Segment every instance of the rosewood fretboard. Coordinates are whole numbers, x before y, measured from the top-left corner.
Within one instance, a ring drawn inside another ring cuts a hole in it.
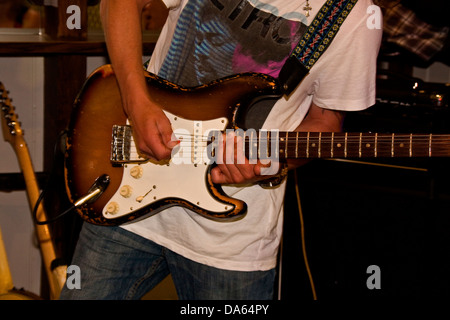
[[[278,132],[279,152],[281,158],[359,158],[414,157],[450,157],[450,135],[444,134],[411,134],[389,133],[356,133],[312,132],[308,133],[300,132]],[[269,139],[276,139],[273,132],[268,135]]]

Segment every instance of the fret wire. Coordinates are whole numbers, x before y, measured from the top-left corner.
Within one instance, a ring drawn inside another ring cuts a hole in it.
[[[394,135],[396,134],[392,133],[391,146],[391,157],[394,157]]]
[[[257,149],[258,159],[261,159],[260,148],[260,144],[262,132],[261,129],[258,134],[258,145]]]
[[[346,131],[345,134],[345,140],[344,153],[344,157],[347,158],[347,147],[348,139],[347,141],[348,137],[348,133]]]
[[[254,136],[253,138],[254,130],[251,130],[250,136],[249,149],[249,158],[252,159],[253,159],[253,142]]]
[[[285,147],[285,157],[288,158],[288,149],[287,151],[288,147],[288,138],[289,140],[288,132],[286,132],[286,136]]]
[[[296,132],[296,146],[295,153],[295,157],[298,158],[298,144],[299,132]]]
[[[285,150],[283,150],[280,144],[280,133],[277,129],[276,133],[275,142],[276,140],[275,149],[274,151],[270,150],[270,157],[276,156],[279,161],[279,155],[280,157],[281,153],[285,153],[285,159],[286,157],[287,149]],[[270,145],[272,148],[272,141],[270,141]]]
[[[331,158],[334,158],[334,134],[336,133],[332,132],[331,139]]]
[[[362,133],[360,133],[359,136],[359,158],[363,157],[362,156]]]
[[[431,149],[432,145],[431,147],[432,141],[432,134],[430,134],[429,137],[429,157],[433,156],[432,155],[432,151]]]
[[[375,141],[374,152],[374,156],[377,157],[378,140],[378,133],[375,133]]]
[[[321,144],[322,132],[319,132],[319,140],[318,145],[319,143],[318,148],[318,156],[320,159],[321,155]]]
[[[309,158],[309,144],[310,136],[310,132],[308,132],[307,135],[307,146],[306,153],[306,157]]]
[[[412,139],[413,137],[412,132],[409,136],[409,144],[410,142],[409,147],[409,157],[412,157]]]

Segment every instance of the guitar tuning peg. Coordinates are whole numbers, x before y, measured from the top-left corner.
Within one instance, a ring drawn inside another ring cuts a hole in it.
[[[9,122],[8,125],[10,134],[12,135],[16,135],[17,132],[16,131],[15,124],[17,123],[13,122]]]

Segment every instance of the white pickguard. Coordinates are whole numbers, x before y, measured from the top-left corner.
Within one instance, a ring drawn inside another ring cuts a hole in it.
[[[228,205],[215,199],[208,190],[205,178],[210,161],[205,152],[207,135],[209,131],[214,130],[222,131],[226,128],[228,121],[225,117],[206,121],[193,121],[184,119],[165,112],[172,124],[173,131],[181,143],[174,151],[171,159],[168,163],[158,164],[149,161],[142,163],[129,163],[124,166],[122,182],[119,188],[103,210],[103,216],[107,219],[115,219],[132,213],[162,199],[169,198],[177,198],[185,200],[206,210],[214,212],[223,212],[230,209]],[[136,149],[133,141],[132,148]]]

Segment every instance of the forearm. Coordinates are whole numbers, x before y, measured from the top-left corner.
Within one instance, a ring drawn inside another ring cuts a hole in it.
[[[142,60],[142,44],[141,21],[141,12],[145,1],[104,0],[101,3],[101,17],[105,33],[105,37],[109,56],[115,72],[120,87],[126,113],[131,112],[130,107],[134,105],[133,101],[137,101],[143,95],[147,92],[143,73]]]
[[[151,0],[103,0],[101,7],[101,16],[104,28],[108,51],[118,82],[123,102],[123,107],[132,125],[136,145],[141,155],[150,159],[161,160],[170,158],[172,148],[176,145],[178,141],[172,141],[172,131],[171,124],[160,106],[153,101],[149,95],[142,65],[142,41],[141,18],[143,7]]]

